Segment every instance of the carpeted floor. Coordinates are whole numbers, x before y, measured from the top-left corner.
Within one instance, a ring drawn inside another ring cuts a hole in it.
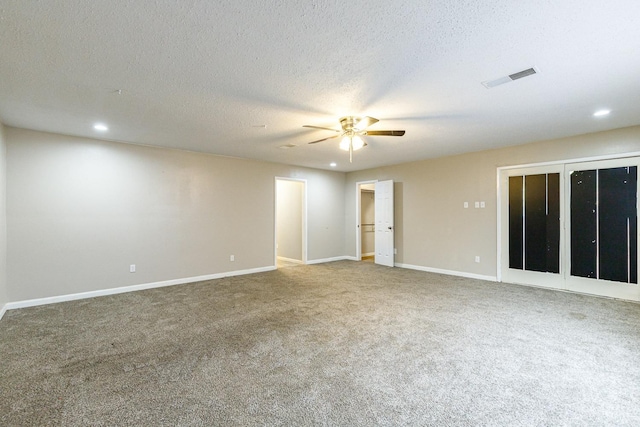
[[[62,425],[66,426],[161,425],[308,425],[559,426],[640,426],[640,304],[379,266],[371,263],[343,261],[319,265],[290,267],[271,272],[11,311],[0,322],[0,426]]]

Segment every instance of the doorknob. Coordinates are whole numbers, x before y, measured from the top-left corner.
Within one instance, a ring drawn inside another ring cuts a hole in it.
[[[392,230],[392,227],[390,226],[387,228],[390,230]]]

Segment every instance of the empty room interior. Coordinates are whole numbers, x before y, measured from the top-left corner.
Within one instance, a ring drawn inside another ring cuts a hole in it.
[[[638,169],[640,162],[640,5],[636,0],[539,2],[491,1],[369,2],[295,1],[115,1],[105,2],[0,0],[0,425],[640,425],[640,286],[638,282]]]

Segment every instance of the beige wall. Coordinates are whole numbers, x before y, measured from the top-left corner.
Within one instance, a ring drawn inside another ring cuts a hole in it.
[[[4,131],[4,126],[0,122],[0,311],[8,301],[6,265],[7,252],[6,215],[6,145]]]
[[[61,295],[272,266],[274,261],[275,176],[306,179],[309,200],[308,229],[308,260],[344,256],[344,174],[255,161],[78,138],[6,127],[8,161],[7,216],[10,225],[8,231],[8,297],[11,302]],[[137,273],[129,273],[129,264],[137,264]],[[231,254],[235,255],[235,263],[228,260]]]
[[[497,208],[496,175],[498,167],[640,151],[640,126],[616,130],[475,153],[422,161],[356,172],[347,174],[345,197],[346,218],[345,229],[345,247],[347,255],[355,256],[356,249],[354,220],[356,206],[355,197],[355,186],[358,181],[391,179],[395,181],[396,263],[490,277],[497,276]],[[485,209],[474,209],[474,201],[486,201]],[[468,209],[462,208],[465,201],[471,203]],[[475,263],[474,256],[480,256],[481,263]]]
[[[279,179],[277,183],[277,256],[303,261],[303,218],[304,186],[304,182]]]
[[[393,179],[395,183],[396,263],[491,277],[496,276],[496,167],[640,151],[640,126],[489,151],[416,162],[346,174],[255,161],[78,138],[6,127],[7,165],[6,221],[8,225],[6,290],[0,273],[0,297],[11,302],[271,266],[274,259],[275,177],[289,177],[307,180],[308,261],[355,254],[355,186],[358,181]],[[473,209],[474,201],[485,201],[485,209]],[[137,273],[129,273],[129,264],[137,264]],[[462,208],[465,201],[470,203],[470,209]],[[473,262],[476,255],[481,257],[481,263]],[[228,261],[231,254],[235,255],[236,262]],[[6,217],[0,217],[0,231]],[[4,178],[0,173],[0,193]]]

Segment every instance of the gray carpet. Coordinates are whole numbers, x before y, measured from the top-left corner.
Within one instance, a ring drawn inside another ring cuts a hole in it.
[[[345,261],[313,266],[295,266],[271,272],[11,311],[0,322],[0,424],[11,426],[58,425],[312,425],[557,426],[640,425],[640,304],[378,266],[370,263]]]

